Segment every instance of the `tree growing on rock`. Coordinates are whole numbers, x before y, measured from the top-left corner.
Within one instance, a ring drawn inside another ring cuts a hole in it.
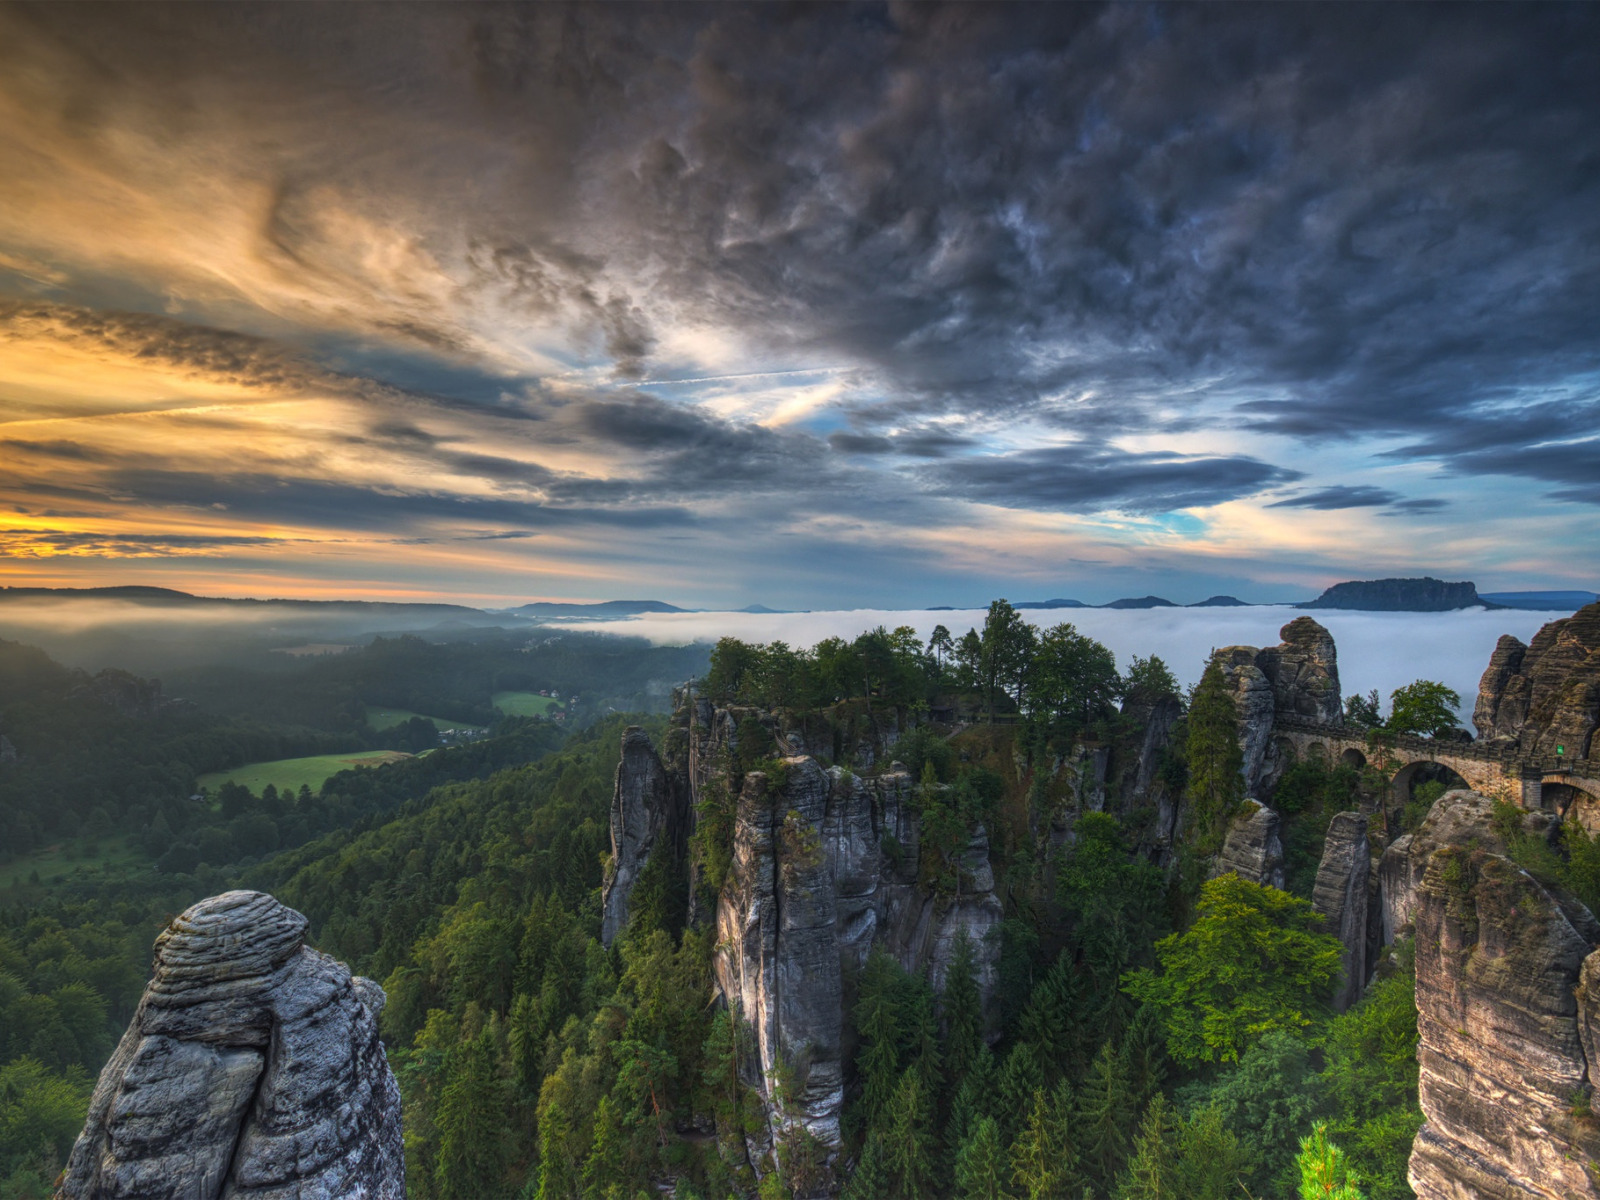
[[[1461,702],[1459,694],[1441,683],[1427,680],[1417,680],[1391,693],[1391,712],[1385,727],[1392,733],[1431,737],[1442,736],[1457,728],[1456,712]]]
[[[1214,659],[1207,667],[1195,689],[1189,707],[1186,749],[1189,776],[1188,787],[1195,841],[1202,852],[1212,852],[1220,845],[1228,823],[1244,799],[1243,757],[1238,738],[1238,712],[1220,664]]]

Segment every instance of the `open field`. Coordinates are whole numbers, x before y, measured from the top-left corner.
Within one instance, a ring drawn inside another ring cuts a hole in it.
[[[496,692],[491,699],[494,707],[508,716],[524,716],[547,715],[552,711],[559,710],[562,706],[558,699],[541,696],[534,692]]]
[[[82,837],[67,839],[0,866],[0,887],[9,887],[13,882],[27,880],[30,874],[36,871],[41,881],[47,883],[58,875],[68,875],[80,868],[130,869],[147,865],[149,860],[120,835],[107,835],[99,838]]]
[[[230,780],[244,786],[258,796],[269,783],[280,791],[297,792],[303,784],[316,793],[327,778],[341,771],[354,767],[370,767],[414,757],[400,751],[376,750],[288,759],[249,764],[230,770],[211,773],[200,777],[198,783],[202,788],[213,789]]]
[[[416,717],[431,721],[439,731],[448,728],[462,728],[463,722],[402,709],[369,706],[365,708],[367,722],[374,730],[385,730],[402,724]]]

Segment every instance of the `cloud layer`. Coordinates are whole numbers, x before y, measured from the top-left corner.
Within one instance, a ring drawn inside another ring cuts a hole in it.
[[[1228,578],[1296,593],[1383,561],[1507,582],[1581,579],[1600,568],[1592,537],[1600,399],[1600,17],[1591,6],[736,6],[49,6],[0,8],[0,512],[0,552],[34,573],[108,571],[117,558],[207,560],[218,578],[336,574],[477,594],[607,595],[655,582],[678,599],[818,603],[852,582],[890,600],[970,581],[1073,581],[1090,597],[1133,590],[1154,574],[1198,593]],[[859,556],[897,563],[893,580],[841,566]]]

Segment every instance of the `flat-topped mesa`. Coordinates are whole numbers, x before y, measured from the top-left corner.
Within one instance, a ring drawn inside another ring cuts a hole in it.
[[[1600,1017],[1600,925],[1582,904],[1521,869],[1504,853],[1505,843],[1495,829],[1493,801],[1477,793],[1458,791],[1442,796],[1418,832],[1389,848],[1383,866],[1386,907],[1385,923],[1398,930],[1414,925],[1420,1073],[1419,1096],[1426,1121],[1414,1141],[1408,1179],[1420,1200],[1600,1200],[1600,1181],[1590,1168],[1600,1157],[1600,1124],[1583,1110],[1600,1074],[1595,1052]],[[1528,813],[1523,820],[1529,833],[1546,831],[1550,814]]]
[[[1580,608],[1573,616],[1545,624],[1526,645],[1510,635],[1502,636],[1482,677],[1473,718],[1481,739],[1493,745],[1515,749],[1522,755],[1541,759],[1594,760],[1594,733],[1600,722],[1600,602]]]
[[[1342,705],[1335,644],[1330,632],[1311,617],[1299,617],[1280,628],[1281,644],[1271,647],[1229,646],[1215,652],[1238,711],[1239,735],[1247,793],[1257,799],[1265,797],[1288,764],[1280,755],[1272,737],[1274,723],[1280,720],[1334,726],[1341,723]]]
[[[385,999],[381,987],[304,944],[307,919],[263,892],[232,891],[199,902],[173,921],[157,939],[154,972],[125,1035],[99,1077],[86,1120],[59,1185],[58,1200],[400,1200],[405,1194],[400,1095],[378,1036],[376,1019]]]

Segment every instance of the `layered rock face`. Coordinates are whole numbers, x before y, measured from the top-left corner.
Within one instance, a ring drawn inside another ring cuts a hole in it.
[[[1280,628],[1281,645],[1259,649],[1242,645],[1220,649],[1216,655],[1238,710],[1241,748],[1244,758],[1243,769],[1248,794],[1258,799],[1266,795],[1288,764],[1271,741],[1274,722],[1283,719],[1337,726],[1341,719],[1342,705],[1334,640],[1328,630],[1310,617],[1299,617]]]
[[[1526,646],[1512,636],[1502,636],[1482,678],[1473,718],[1481,739],[1542,758],[1562,757],[1570,760],[1594,758],[1594,733],[1600,722],[1600,602],[1583,607],[1571,617],[1545,624]]]
[[[681,695],[674,729],[660,759],[638,729],[625,734],[612,815],[615,869],[606,891],[606,932],[611,937],[627,918],[623,878],[633,879],[663,846],[681,853],[686,827],[702,802],[729,785],[734,757],[774,756],[772,769],[744,772],[734,804],[731,863],[712,912],[691,912],[691,919],[713,921],[718,935],[714,968],[719,995],[753,1032],[754,1055],[743,1065],[747,1081],[767,1100],[766,1127],[747,1134],[747,1157],[759,1165],[775,1140],[800,1125],[830,1154],[839,1148],[850,985],[875,946],[881,946],[910,971],[927,976],[935,990],[942,988],[963,935],[971,947],[980,995],[991,1015],[997,983],[1001,905],[995,894],[986,834],[980,827],[942,872],[943,886],[925,885],[924,853],[915,780],[895,762],[883,773],[866,777],[818,760],[840,750],[856,764],[882,761],[900,732],[894,722],[878,714],[842,731],[810,718],[800,721],[747,709],[724,709]],[[771,1086],[780,1068],[791,1076],[783,1111],[771,1101]],[[760,737],[760,747],[739,746],[740,737]]]
[[[1394,881],[1403,889],[1385,920],[1415,930],[1421,1105],[1427,1120],[1413,1146],[1409,1175],[1419,1200],[1571,1200],[1600,1197],[1600,1182],[1588,1166],[1600,1160],[1600,1122],[1574,1109],[1595,1083],[1594,1033],[1600,1026],[1600,967],[1600,925],[1578,902],[1542,885],[1509,860],[1489,821],[1493,803],[1474,792],[1454,792],[1438,801],[1431,816],[1403,848],[1398,841],[1384,859],[1384,887]]]
[[[384,992],[370,980],[352,977],[346,966],[304,945],[307,919],[263,893],[236,891],[203,900],[178,917],[157,939],[154,974],[125,1035],[98,1080],[87,1119],[59,1185],[58,1200],[335,1200],[401,1200],[405,1193],[400,1097],[376,1030]]]
[[[647,735],[638,727],[630,727],[623,733],[610,816],[612,856],[602,887],[602,941],[608,946],[626,924],[629,895],[657,842],[683,830],[684,820],[673,801],[676,790]]]
[[[1252,883],[1282,889],[1285,881],[1285,863],[1281,832],[1281,821],[1278,813],[1254,800],[1247,800],[1243,810],[1231,823],[1221,848],[1211,864],[1210,877],[1214,878],[1231,872]]]
[[[922,848],[912,780],[902,768],[867,780],[837,767],[825,770],[809,755],[782,759],[781,778],[758,772],[746,774],[738,802],[732,866],[716,910],[718,949],[714,964],[720,992],[755,1032],[757,1056],[750,1081],[766,1094],[775,1068],[792,1070],[796,1083],[790,1113],[770,1112],[772,1137],[780,1135],[783,1121],[796,1120],[831,1151],[840,1145],[847,976],[854,977],[875,945],[881,945],[911,972],[926,973],[936,990],[942,987],[962,935],[974,954],[979,991],[988,1009],[996,988],[999,944],[992,935],[1002,921],[984,832],[979,829],[956,863],[953,891],[942,894],[918,885]]]
[[[1325,918],[1327,932],[1338,937],[1344,948],[1342,959],[1342,982],[1332,1001],[1336,1010],[1343,1012],[1359,999],[1367,978],[1370,854],[1367,817],[1355,811],[1336,814],[1330,824],[1313,890],[1312,905]]]

